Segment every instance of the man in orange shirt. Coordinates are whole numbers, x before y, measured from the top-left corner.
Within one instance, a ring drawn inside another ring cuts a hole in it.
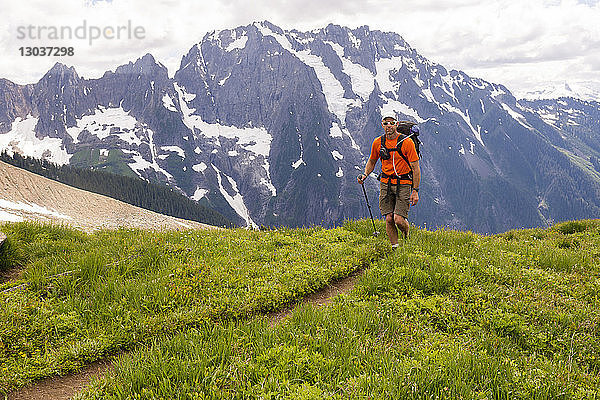
[[[394,250],[398,245],[398,227],[406,239],[409,231],[408,214],[409,206],[415,206],[419,199],[418,191],[421,177],[419,163],[419,157],[412,139],[398,132],[398,121],[393,117],[386,117],[381,121],[386,135],[377,138],[373,141],[370,157],[364,169],[364,173],[358,176],[358,182],[362,184],[368,175],[373,171],[378,159],[382,157],[382,173],[380,179],[380,200],[379,204],[381,212],[385,217],[387,234]],[[382,150],[382,142],[383,138],[386,146]]]

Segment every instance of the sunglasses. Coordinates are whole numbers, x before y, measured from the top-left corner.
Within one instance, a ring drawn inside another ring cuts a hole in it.
[[[396,125],[398,123],[395,121],[383,121],[382,124],[384,126]]]

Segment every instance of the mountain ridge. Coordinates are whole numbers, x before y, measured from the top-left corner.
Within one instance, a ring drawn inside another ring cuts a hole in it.
[[[363,169],[373,138],[381,133],[380,120],[383,113],[419,122],[424,133],[423,186],[421,202],[412,213],[415,223],[493,233],[521,226],[545,226],[557,220],[581,218],[600,211],[600,181],[575,156],[593,166],[592,158],[600,156],[596,146],[577,147],[581,140],[565,140],[560,128],[547,123],[535,109],[523,106],[505,86],[488,82],[432,62],[423,57],[398,34],[369,30],[367,26],[354,29],[333,25],[308,32],[286,31],[268,22],[257,22],[245,26],[209,32],[182,57],[180,67],[170,79],[166,68],[149,53],[94,80],[67,80],[65,88],[32,85],[36,105],[27,111],[27,97],[14,95],[13,103],[23,102],[24,107],[6,106],[0,117],[14,126],[0,140],[0,147],[9,150],[19,147],[17,133],[22,132],[46,142],[45,156],[64,162],[81,158],[80,154],[93,147],[112,157],[120,151],[117,163],[143,178],[167,183],[194,199],[202,199],[233,221],[247,225],[337,225],[347,219],[367,216],[364,199],[354,177]],[[371,194],[376,193],[378,182],[371,178],[367,184]],[[56,105],[46,99],[58,95]],[[563,193],[566,186],[575,194]]]
[[[520,93],[519,98],[526,101],[545,100],[557,100],[561,98],[572,98],[584,101],[589,101],[600,102],[600,83],[592,82],[582,82],[578,81],[574,82],[569,82],[565,81],[561,83],[553,83],[542,89]]]

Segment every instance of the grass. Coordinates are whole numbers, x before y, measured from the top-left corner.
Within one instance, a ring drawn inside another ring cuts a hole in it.
[[[231,320],[244,320],[254,315],[277,309],[324,286],[333,279],[347,275],[381,257],[385,245],[382,240],[368,238],[344,228],[325,230],[319,228],[257,232],[243,230],[211,231],[152,232],[136,230],[101,231],[90,235],[64,227],[29,223],[4,224],[0,229],[7,234],[11,266],[20,265],[24,271],[22,280],[0,284],[0,393],[6,393],[35,379],[69,371],[88,363],[163,335],[171,335],[191,327]],[[21,289],[10,291],[5,290],[24,284]]]
[[[256,316],[248,320],[230,320],[217,324],[209,321],[173,335],[155,336],[150,344],[118,359],[114,372],[96,383],[78,398],[94,399],[155,398],[190,399],[221,398],[359,399],[374,398],[439,399],[598,399],[600,394],[600,220],[564,222],[549,229],[520,230],[494,236],[448,231],[429,232],[414,230],[409,240],[392,255],[374,262],[349,294],[338,296],[332,304],[322,308],[300,307],[290,317],[272,328],[266,317]],[[347,228],[368,235],[367,221],[347,224]]]

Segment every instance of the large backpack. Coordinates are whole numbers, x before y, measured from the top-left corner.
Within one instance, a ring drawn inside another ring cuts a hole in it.
[[[398,124],[397,131],[405,137],[409,136],[415,144],[415,148],[418,156],[421,158],[420,149],[420,145],[421,143],[419,139],[419,126],[415,122],[409,121],[399,121]]]
[[[408,166],[410,170],[409,173],[399,176],[394,176],[396,175],[389,176],[382,171],[378,178],[381,181],[381,177],[388,178],[393,178],[399,180],[413,180],[413,172],[409,161],[405,155],[401,152],[402,141],[410,139],[414,142],[417,154],[421,159],[420,150],[419,129],[418,125],[414,122],[408,121],[399,121],[398,123],[397,132],[404,136],[403,137],[399,147],[391,148],[387,148],[386,143],[386,134],[381,135],[381,140],[380,157],[382,160],[386,160],[390,158],[390,153],[396,151],[401,156]],[[391,183],[391,179],[388,179],[388,187]]]

